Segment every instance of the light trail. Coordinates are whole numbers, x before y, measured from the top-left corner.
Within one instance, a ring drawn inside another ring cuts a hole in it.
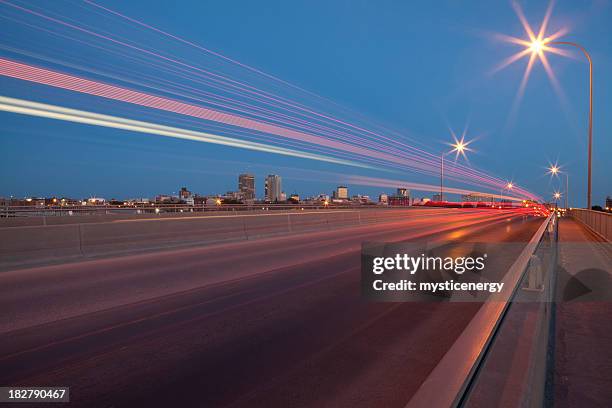
[[[404,157],[403,163],[410,159],[412,167],[426,174],[434,174],[438,156],[405,144],[371,131],[320,113],[313,111],[302,105],[254,87],[211,72],[163,55],[159,51],[154,52],[129,43],[125,40],[97,33],[89,29],[81,27],[73,23],[67,22],[21,6],[4,1],[4,4],[38,17],[104,40],[109,41],[115,45],[123,46],[135,51],[141,52],[150,57],[160,58],[166,64],[170,63],[178,65],[172,68],[187,72],[191,77],[196,76],[204,78],[237,90],[262,97],[267,100],[255,99],[261,103],[268,104],[272,101],[284,105],[284,107],[275,106],[282,109],[293,108],[303,111],[299,115],[314,115],[361,132],[366,132],[386,141],[384,148],[377,146],[378,151],[391,152],[391,160],[387,157],[379,159],[398,163],[397,157]],[[496,188],[503,184],[502,180],[494,178],[474,169],[456,163],[452,170],[460,177],[465,177],[467,183],[476,185],[482,183],[490,185]],[[360,146],[364,145],[362,141],[352,141]],[[395,150],[394,145],[400,146],[402,150]],[[206,75],[212,77],[207,79]],[[408,155],[407,151],[413,153]]]
[[[367,162],[371,159],[376,159],[380,161],[414,169],[421,170],[426,174],[435,174],[437,170],[437,158],[435,163],[420,162],[416,160],[409,161],[400,155],[390,154],[337,141],[326,139],[322,137],[297,131],[272,124],[214,110],[170,99],[77,77],[0,58],[0,75],[28,81],[115,100],[193,117],[271,134],[346,152],[356,155]],[[458,177],[453,179],[476,185],[483,182],[497,186],[497,182],[488,180],[484,177],[473,173],[464,174],[469,177],[466,181]],[[459,175],[463,173],[456,164],[453,168]]]
[[[434,185],[418,183],[408,181],[396,180],[359,176],[348,176],[346,179],[347,183],[365,186],[386,187],[395,188],[399,186],[405,188],[421,191],[438,192],[441,190],[439,185]],[[500,198],[515,201],[523,201],[522,197],[507,196],[498,194],[475,191],[472,189],[450,188],[444,187],[444,193],[463,194],[469,194],[483,196],[493,198]]]
[[[362,160],[368,161],[372,158],[379,160],[378,164],[385,163],[394,163],[406,167],[423,170],[425,174],[431,174],[437,171],[437,162],[430,164],[420,162],[416,160],[409,162],[399,155],[391,154],[336,141],[263,122],[202,107],[123,88],[81,78],[4,59],[0,59],[0,74],[6,76],[106,98],[189,116],[285,137],[292,139],[346,152],[360,156]],[[470,174],[477,181],[483,181],[483,179]]]
[[[20,114],[111,128],[188,140],[222,145],[284,155],[334,163],[357,167],[369,168],[369,166],[345,160],[258,143],[240,140],[208,133],[195,131],[113,116],[84,111],[19,99],[0,96],[0,111],[10,112]]]
[[[209,65],[198,66],[190,60],[170,54],[164,47],[152,47],[136,43],[131,37],[121,37],[117,33],[88,25],[80,15],[67,17],[63,11],[53,13],[49,7],[32,9],[5,0],[0,3],[27,14],[30,19],[40,19],[28,25],[33,29],[42,30],[127,59],[141,65],[135,69],[116,71],[115,80],[151,89],[157,93],[177,98],[172,99],[30,66],[46,78],[24,78],[34,72],[21,69],[28,65],[7,67],[8,76],[146,107],[232,126],[227,132],[247,138],[302,148],[333,156],[339,160],[366,163],[364,167],[407,169],[426,175],[437,175],[439,156],[385,135],[388,131],[380,132],[336,117],[275,93],[261,89],[248,82],[234,79],[223,72],[216,72]],[[324,98],[216,52],[87,0],[89,5],[140,27],[217,57],[224,61],[292,88],[324,100]],[[456,163],[449,163],[448,179],[485,188],[497,189],[506,182],[475,168]],[[107,73],[99,71],[98,64],[95,69],[84,67],[78,69],[108,77]],[[531,193],[517,187],[517,194],[533,197]],[[146,67],[158,70],[157,75],[147,75]],[[191,121],[193,127],[201,127],[205,124]],[[105,13],[93,11],[98,19]],[[129,71],[136,80],[125,77]],[[154,84],[143,83],[145,77]],[[55,64],[66,65],[64,61],[59,60]],[[70,32],[81,37],[66,35]],[[43,28],[45,22],[50,29]],[[53,85],[47,81],[57,81]]]
[[[115,100],[170,112],[245,128],[311,143],[353,153],[367,157],[373,157],[393,162],[405,164],[404,160],[394,156],[364,148],[326,139],[321,137],[285,128],[275,125],[190,104],[116,86],[89,80],[0,58],[0,75],[28,81]]]

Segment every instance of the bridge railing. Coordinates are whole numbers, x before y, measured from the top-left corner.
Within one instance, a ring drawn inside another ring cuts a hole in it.
[[[569,215],[576,219],[607,240],[612,242],[612,213],[583,209],[569,209]]]
[[[484,302],[474,317],[407,404],[407,408],[471,406],[475,407],[492,406],[543,406],[547,393],[547,374],[549,367],[548,347],[554,314],[555,266],[557,232],[555,215],[551,214],[537,231],[503,278],[504,285],[512,290]]]
[[[0,218],[9,217],[68,216],[93,215],[165,214],[198,213],[251,211],[274,211],[312,209],[325,209],[329,208],[340,209],[353,208],[357,205],[330,203],[326,205],[321,201],[320,203],[287,203],[225,204],[215,204],[211,205],[203,204],[186,204],[142,203],[119,205],[121,204],[93,205],[40,205],[0,206]],[[360,208],[382,208],[373,204],[360,206]]]

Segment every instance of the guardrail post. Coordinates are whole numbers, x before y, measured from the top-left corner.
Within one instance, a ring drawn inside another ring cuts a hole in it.
[[[523,289],[530,291],[536,291],[540,292],[544,290],[543,279],[542,266],[540,258],[536,255],[532,254],[529,262],[527,274],[527,279],[528,285]]]

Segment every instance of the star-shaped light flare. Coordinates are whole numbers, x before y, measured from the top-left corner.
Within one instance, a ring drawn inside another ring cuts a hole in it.
[[[506,35],[497,35],[504,41],[522,46],[523,49],[507,58],[493,70],[495,72],[501,70],[523,58],[529,58],[517,94],[517,103],[521,99],[533,67],[537,61],[540,61],[558,95],[563,98],[563,93],[556,77],[551,67],[546,54],[547,52],[568,57],[573,55],[565,50],[555,47],[556,40],[567,33],[568,29],[564,27],[551,34],[546,34],[555,1],[550,1],[541,24],[537,32],[533,29],[527,20],[520,5],[516,2],[513,2],[513,7],[525,31],[525,38],[519,38]]]

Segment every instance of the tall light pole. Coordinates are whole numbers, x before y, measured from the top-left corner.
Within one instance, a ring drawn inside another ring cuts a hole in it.
[[[593,65],[591,56],[585,48],[577,43],[564,41],[554,41],[547,44],[560,45],[565,45],[572,46],[579,49],[585,56],[589,64],[589,107],[588,130],[588,159],[587,204],[587,209],[590,210],[592,206],[592,130],[593,108]],[[567,190],[566,192],[566,209],[567,207]],[[568,182],[566,177],[566,191]]]
[[[460,140],[455,140],[455,144],[452,144],[453,149],[442,153],[440,159],[440,201],[444,201],[443,191],[444,165],[444,157],[449,154],[455,152],[459,154],[465,155],[465,151],[468,150],[467,146],[470,142],[465,142],[463,136]]]
[[[555,192],[553,196],[555,199],[555,208],[558,208],[558,201],[561,196],[561,193],[559,192]]]
[[[569,177],[567,172],[565,173],[566,179],[566,183],[565,200],[565,209],[567,210],[569,207],[568,208],[569,190],[569,183],[568,179]]]
[[[549,71],[550,69],[544,53],[548,51],[556,53],[560,53],[562,51],[550,46],[559,45],[570,46],[576,48],[582,52],[586,58],[589,64],[589,106],[588,129],[588,158],[587,181],[587,209],[591,209],[592,203],[592,137],[593,105],[593,64],[591,56],[583,46],[575,42],[563,41],[554,41],[552,36],[548,38],[543,38],[543,32],[541,31],[537,38],[530,34],[530,41],[524,41],[520,40],[519,42],[527,47],[526,51],[530,51],[532,55],[532,60],[536,55],[540,58]]]
[[[514,186],[512,182],[508,182],[500,191],[500,204],[502,200],[503,191],[507,189],[510,190],[514,187]]]

